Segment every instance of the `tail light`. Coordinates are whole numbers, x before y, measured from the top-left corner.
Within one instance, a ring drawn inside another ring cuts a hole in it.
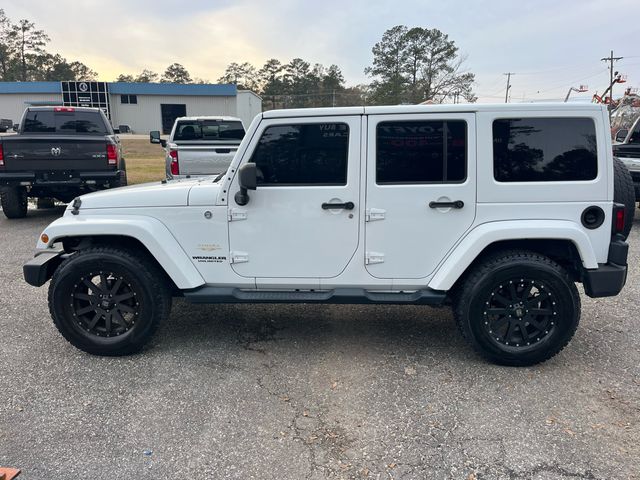
[[[0,166],[4,166],[5,165],[4,161],[3,148],[2,144],[0,144]]]
[[[613,234],[623,233],[625,226],[625,205],[616,203],[613,208]]]
[[[108,164],[111,165],[116,165],[117,163],[117,149],[115,145],[111,144],[107,144],[107,154]]]
[[[55,107],[54,110],[56,112],[74,112],[75,110],[74,108],[70,107]]]
[[[179,168],[178,151],[176,150],[170,150],[169,153],[170,158],[171,156],[170,170],[172,175],[179,175]]]

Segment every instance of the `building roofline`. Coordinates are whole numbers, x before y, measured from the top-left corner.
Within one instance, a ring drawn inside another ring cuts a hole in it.
[[[213,96],[237,96],[237,89],[236,85],[230,84],[186,84],[162,83],[117,82],[107,82],[109,91],[112,94],[157,95]],[[52,81],[42,82],[0,82],[0,94],[62,94],[61,82]]]

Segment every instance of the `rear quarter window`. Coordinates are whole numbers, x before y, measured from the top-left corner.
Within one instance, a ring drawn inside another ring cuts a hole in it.
[[[566,181],[584,181],[596,179],[597,173],[597,149],[595,124],[591,118],[512,118],[508,119],[498,119],[493,122],[493,144],[494,178],[500,182],[543,182]]]

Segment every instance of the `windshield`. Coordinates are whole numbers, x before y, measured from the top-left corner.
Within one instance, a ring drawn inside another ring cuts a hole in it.
[[[223,140],[240,141],[244,136],[245,132],[241,122],[237,121],[211,120],[202,120],[200,121],[182,121],[178,122],[173,139],[174,141],[197,140]]]

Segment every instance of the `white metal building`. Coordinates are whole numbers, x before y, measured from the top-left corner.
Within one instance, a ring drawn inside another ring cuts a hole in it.
[[[235,116],[241,118],[247,128],[254,116],[262,111],[262,99],[253,92],[237,89],[235,85],[223,84],[199,84],[96,82],[0,82],[0,118],[6,118],[18,123],[25,108],[31,105],[56,105],[101,107],[110,118],[114,127],[127,124],[134,133],[146,133],[152,130],[159,130],[168,134],[175,119],[180,116],[213,115]]]

